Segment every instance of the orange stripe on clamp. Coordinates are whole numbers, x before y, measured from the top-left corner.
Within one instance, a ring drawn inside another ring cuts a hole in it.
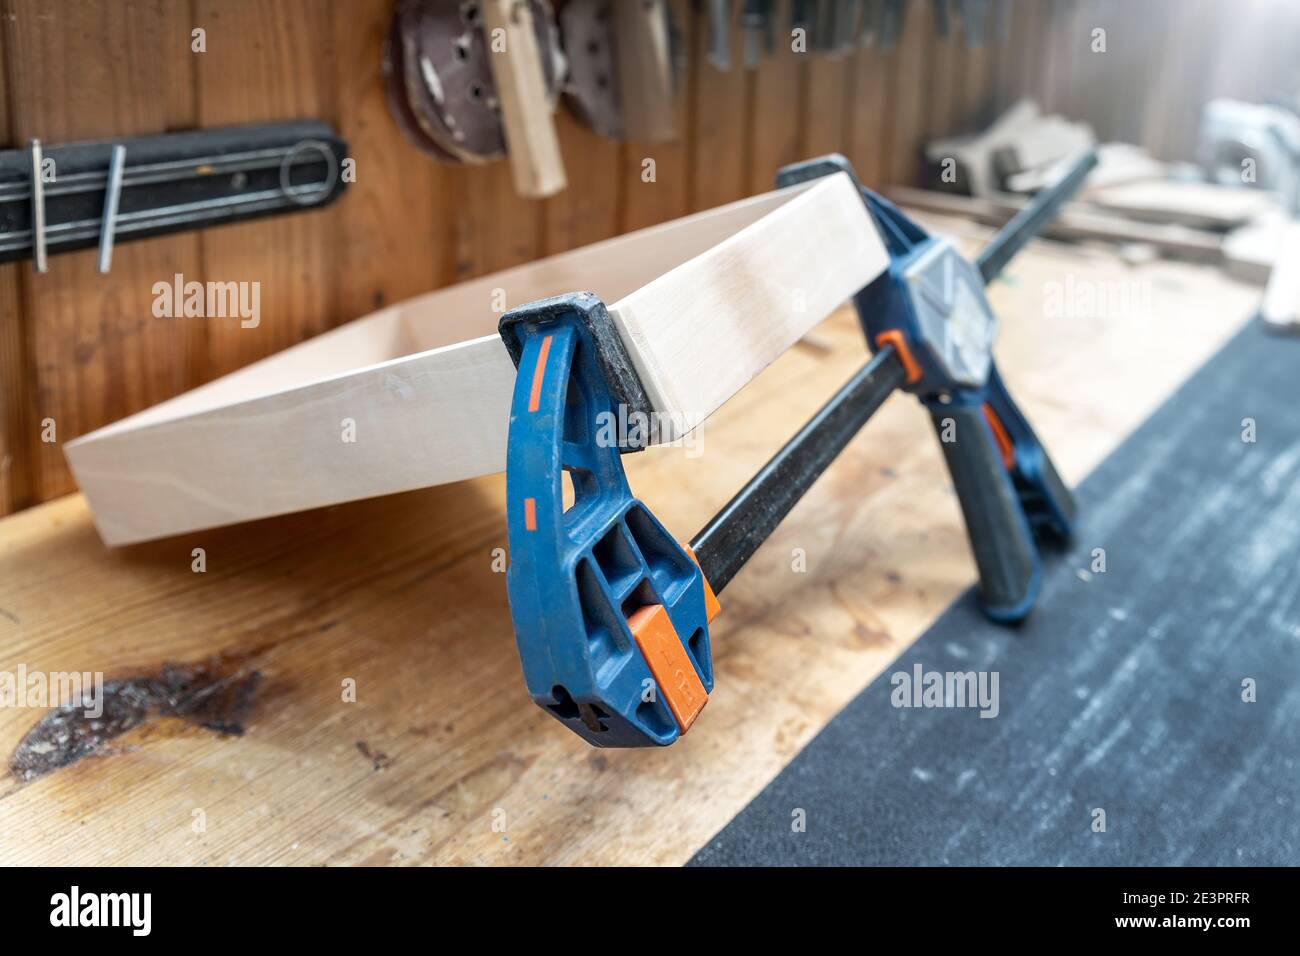
[[[1005,427],[989,404],[985,402],[982,406],[982,410],[992,432],[999,450],[1004,466],[1008,469],[1014,468],[1015,462],[1015,454],[1014,445]]]
[[[706,614],[708,622],[712,622],[720,612],[720,604],[710,584],[701,569],[701,578],[703,582],[705,596]],[[683,545],[685,551],[695,564],[699,567],[698,559],[691,548]]]
[[[707,702],[708,695],[663,605],[657,604],[641,607],[628,618],[628,625],[663,697],[674,717],[681,733],[687,732]]]
[[[878,350],[886,345],[892,345],[895,349],[907,374],[907,384],[913,384],[921,379],[923,373],[921,367],[912,354],[901,330],[891,329],[878,334],[875,343]]]
[[[552,335],[546,335],[543,339],[540,347],[531,385],[528,409],[529,413],[538,411],[540,404],[540,398],[544,375],[552,339]]]
[[[524,498],[524,509],[525,529],[528,531],[535,531],[537,526],[536,513],[536,502],[535,498],[529,497]]]

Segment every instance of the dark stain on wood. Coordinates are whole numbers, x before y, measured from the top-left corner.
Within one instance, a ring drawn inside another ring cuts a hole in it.
[[[365,740],[360,740],[356,742],[356,748],[362,756],[371,762],[374,771],[382,771],[392,763],[392,759],[385,753],[381,751],[373,751]]]
[[[20,741],[9,762],[10,774],[24,784],[92,755],[112,753],[106,745],[128,731],[161,718],[178,718],[189,724],[227,736],[240,736],[263,677],[260,671],[245,668],[249,654],[218,657],[196,664],[164,664],[158,673],[104,682],[101,707],[89,707],[86,700],[70,702],[47,712]]]

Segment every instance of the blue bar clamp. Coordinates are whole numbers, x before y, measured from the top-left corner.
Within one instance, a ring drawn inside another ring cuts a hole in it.
[[[640,450],[652,440],[650,404],[603,302],[589,292],[538,301],[503,316],[499,328],[518,370],[511,414],[507,460],[507,497],[510,562],[508,580],[512,617],[528,690],[534,701],[594,746],[669,745],[693,723],[714,684],[707,622],[717,603],[692,556],[631,493],[619,458],[624,451]],[[564,509],[562,473],[570,474],[575,501]],[[619,421],[634,423],[630,434],[619,434]]]
[[[594,746],[669,745],[693,724],[713,687],[709,625],[720,609],[716,596],[895,388],[913,392],[928,409],[949,466],[979,572],[979,603],[991,620],[1018,624],[1033,606],[1042,573],[1037,543],[1069,537],[1075,503],[1029,424],[1006,390],[991,354],[997,323],[982,289],[1078,186],[1097,158],[1091,152],[1001,231],[972,265],[947,240],[930,235],[885,199],[859,185],[848,160],[835,155],[785,168],[777,179],[781,187],[844,171],[858,189],[891,257],[888,269],[854,297],[873,357],[686,546],[680,545],[629,488],[620,457],[654,442],[654,408],[601,299],[584,292],[534,302],[502,316],[499,331],[517,369],[507,453],[508,585],[512,617],[527,688],[534,701]],[[563,474],[570,475],[574,499],[566,509]]]

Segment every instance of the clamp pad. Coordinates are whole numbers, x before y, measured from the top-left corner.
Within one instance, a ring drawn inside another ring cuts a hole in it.
[[[603,301],[592,292],[581,292],[542,299],[505,313],[498,324],[498,331],[515,366],[519,368],[525,340],[544,326],[561,320],[578,322],[584,327],[601,374],[615,402],[625,407],[628,420],[640,414],[652,429],[656,420],[650,400],[623,341]],[[647,431],[638,445],[634,435],[632,443],[623,445],[624,450],[640,450],[653,443],[655,436]]]

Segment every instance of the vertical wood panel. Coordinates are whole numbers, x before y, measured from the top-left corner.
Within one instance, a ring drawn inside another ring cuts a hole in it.
[[[748,157],[744,154],[747,76],[741,63],[742,47],[738,18],[739,4],[731,2],[730,69],[724,72],[716,69],[706,58],[709,41],[707,17],[703,11],[696,12],[693,18],[692,55],[696,65],[693,75],[693,108],[691,142],[691,180],[690,205],[693,210],[705,209],[743,198],[746,194]]]
[[[813,54],[807,68],[806,118],[805,147],[808,156],[817,156],[832,152],[850,152],[850,146],[846,118],[851,115],[852,103],[854,57],[838,55],[832,56]]]
[[[331,20],[312,0],[198,0],[198,25],[207,31],[207,52],[198,55],[198,117],[201,126],[314,118],[334,119],[334,32]],[[260,321],[256,327],[243,327],[238,317],[205,319],[209,343],[207,377],[220,375],[324,331],[343,317],[338,305],[338,258],[335,247],[342,215],[338,204],[331,209],[290,215],[207,230],[201,234],[206,281],[260,283]]]
[[[1135,91],[1146,90],[1156,59],[1150,55],[1151,45],[1158,34],[1155,29],[1161,10],[1162,3],[1147,3],[1133,10],[1122,0],[1102,0],[1093,4],[1095,12],[1088,29],[1106,29],[1106,53],[1092,53],[1090,36],[1084,60],[1089,66],[1081,82],[1088,88],[1089,97],[1079,103],[1080,118],[1089,121],[1103,141],[1142,142],[1144,133],[1142,112],[1132,108],[1136,100]]]
[[[1081,76],[1091,63],[1105,55],[1091,53],[1091,31],[1096,22],[1096,3],[1090,0],[1084,3],[1057,1],[1053,25],[1053,82],[1049,94],[1052,111],[1060,113],[1069,119],[1080,116]]]
[[[562,108],[555,117],[569,188],[545,201],[545,223],[544,254],[553,254],[611,237],[617,233],[619,224],[620,191],[624,186],[621,174],[623,161],[621,144],[616,141],[599,136],[581,124]]]
[[[338,129],[357,168],[357,177],[337,204],[335,218],[340,234],[337,250],[337,299],[334,312],[346,322],[385,305],[450,282],[453,276],[450,171],[412,146],[390,118],[385,98],[381,62],[382,45],[392,14],[392,0],[354,0],[332,6]]]
[[[790,0],[782,0],[777,6],[776,50],[773,56],[762,58],[758,69],[750,75],[751,99],[748,138],[751,157],[748,192],[756,194],[773,189],[776,174],[780,167],[812,156],[801,141],[801,119],[809,57],[807,53],[794,53],[791,47]]]
[[[955,131],[961,133],[974,133],[983,128],[989,120],[992,76],[990,66],[992,62],[989,51],[991,22],[985,24],[985,35],[980,47],[971,47],[965,36],[965,26],[958,19],[958,36],[954,38],[957,62],[954,73],[953,101],[953,119]]]
[[[954,94],[960,55],[960,38],[956,18],[950,15],[948,36],[942,38],[935,34],[930,45],[928,67],[925,78],[925,131],[927,140],[952,136],[956,133],[956,106]],[[916,12],[914,3],[909,15]]]
[[[115,250],[111,275],[98,275],[94,249],[50,258],[50,272],[38,276],[26,262],[17,268],[33,382],[30,406],[24,410],[30,429],[46,418],[54,419],[59,443],[37,443],[26,480],[42,501],[74,488],[62,452],[62,442],[197,385],[193,359],[196,331],[188,321],[152,315],[153,283],[199,267],[198,245],[193,234],[130,243]],[[160,0],[103,0],[75,5],[39,0],[5,0],[3,15],[13,139],[22,144],[35,137],[52,144],[91,138],[157,133],[177,125],[191,125],[190,98],[180,94],[190,85],[189,7]]]
[[[1209,83],[1215,52],[1212,48],[1219,32],[1206,26],[1220,23],[1218,4],[1205,0],[1181,0],[1176,9],[1165,6],[1161,22],[1156,27],[1168,52],[1160,58],[1146,102],[1146,145],[1164,159],[1190,159],[1193,155],[1201,108],[1208,97]],[[1243,49],[1238,55],[1251,55]]]
[[[697,62],[693,54],[693,17],[688,0],[668,0],[680,43],[679,57],[683,67],[675,88],[676,138],[670,141],[649,143],[632,140],[624,145],[621,175],[625,186],[622,192],[621,231],[632,231],[682,216],[690,211],[690,168],[694,80]],[[644,175],[646,159],[654,161],[654,179],[650,180]]]
[[[1021,98],[1031,98],[1040,102],[1042,96],[1041,79],[1047,54],[1047,32],[1049,28],[1049,11],[1045,0],[1014,0],[1011,46],[1018,53],[1010,71],[1008,107]]]
[[[18,283],[18,264],[0,265],[0,516],[16,511],[32,503],[34,494],[30,484],[33,430],[28,409],[27,393],[30,382],[25,328],[22,322]]]
[[[895,130],[892,123],[894,97],[899,93],[908,94],[895,88],[894,83],[899,70],[900,53],[883,54],[874,46],[858,50],[854,55],[852,101],[853,107],[848,119],[846,134],[848,142],[846,152],[863,184],[875,188],[883,184]]]
[[[544,202],[524,198],[516,194],[508,162],[502,161],[488,165],[454,169],[452,188],[454,197],[455,277],[458,281],[510,267],[540,257],[544,249]]]
[[[32,472],[30,466],[33,436],[28,408],[28,390],[31,384],[27,344],[19,291],[19,271],[21,263],[0,264],[0,516],[19,510],[32,502],[35,493],[30,483]],[[5,52],[6,32],[0,29],[0,134],[8,143],[13,137],[8,108],[7,68],[11,61]]]
[[[939,42],[934,35],[933,7],[925,0],[911,0],[905,17],[903,33],[890,54],[874,53],[888,73],[882,123],[887,132],[881,177],[884,183],[911,183],[916,181],[921,164],[921,150],[931,131],[928,127],[927,99],[934,52]]]

